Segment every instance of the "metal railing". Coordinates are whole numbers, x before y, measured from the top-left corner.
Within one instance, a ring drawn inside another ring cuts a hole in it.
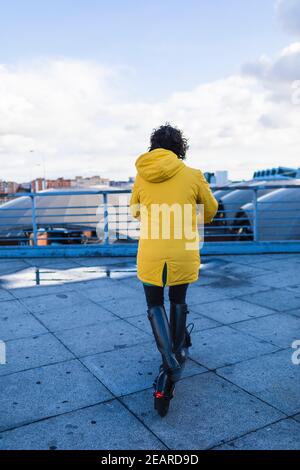
[[[49,256],[130,256],[136,254],[139,235],[139,223],[131,217],[129,207],[130,189],[121,190],[88,190],[48,191],[36,193],[19,193],[5,196],[10,200],[0,205],[0,257]],[[296,185],[290,180],[290,184],[274,184],[238,185],[213,188],[215,196],[219,203],[219,210],[212,224],[205,226],[204,231],[205,242],[202,253],[300,252],[300,185]]]

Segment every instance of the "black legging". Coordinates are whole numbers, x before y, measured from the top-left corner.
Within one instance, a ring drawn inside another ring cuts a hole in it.
[[[148,308],[155,306],[160,306],[164,305],[164,287],[156,286],[151,286],[143,284],[144,289]],[[178,304],[184,304],[186,300],[186,295],[189,284],[180,284],[182,285],[170,286],[169,289],[169,298],[170,302]]]

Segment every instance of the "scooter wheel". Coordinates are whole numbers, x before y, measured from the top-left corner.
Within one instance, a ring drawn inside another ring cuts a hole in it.
[[[155,382],[155,390],[153,394],[154,398],[154,407],[158,413],[161,417],[165,417],[169,410],[170,402],[174,395],[174,387],[175,389],[174,383],[171,382],[167,375],[166,371],[161,371]]]
[[[170,404],[170,400],[163,396],[161,397],[155,397],[154,402],[154,406],[159,415],[159,416],[164,417],[168,414]]]

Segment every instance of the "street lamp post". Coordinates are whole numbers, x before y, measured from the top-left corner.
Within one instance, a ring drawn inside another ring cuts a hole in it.
[[[40,166],[44,167],[43,168],[43,177],[45,184],[45,189],[46,187],[46,166],[45,155],[43,155],[41,156],[42,160],[42,163],[38,163],[35,165]],[[33,150],[30,150],[30,153],[33,154],[35,153],[35,150],[31,149]],[[32,177],[31,175],[31,179],[32,181]],[[32,176],[32,171],[31,174]]]

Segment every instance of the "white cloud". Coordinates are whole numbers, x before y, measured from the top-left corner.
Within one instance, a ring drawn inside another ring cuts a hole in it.
[[[284,81],[286,89],[289,85],[281,68],[275,65],[291,56],[292,67],[298,67],[298,48],[292,45],[289,52],[284,50],[276,61],[265,60],[256,64],[256,73],[232,77],[203,85],[184,93],[175,93],[163,102],[152,103],[128,102],[120,91],[125,70],[112,70],[90,62],[63,59],[44,61],[12,67],[0,66],[0,147],[1,169],[0,178],[24,180],[42,173],[40,156],[45,156],[48,177],[73,176],[77,174],[98,174],[116,177],[126,177],[135,173],[134,162],[137,155],[147,149],[149,136],[152,128],[166,121],[170,121],[182,127],[190,139],[191,147],[188,164],[207,170],[228,169],[233,177],[249,177],[254,169],[272,165],[298,165],[299,133],[299,107],[292,105],[286,93],[281,100],[270,99],[277,76],[280,83]]]
[[[300,4],[299,0],[277,0],[276,5],[276,11],[278,19],[284,30],[291,34],[295,36],[300,36]]]
[[[243,76],[250,77],[256,81],[258,85],[264,88],[265,92],[266,112],[262,117],[260,123],[266,127],[277,129],[278,133],[284,133],[288,136],[288,129],[294,129],[299,123],[299,100],[300,92],[299,88],[300,82],[300,42],[292,44],[280,51],[274,59],[265,56],[254,62],[243,65]],[[295,161],[294,165],[300,166],[299,162]],[[272,111],[268,109],[273,102]]]
[[[300,41],[292,44],[280,51],[276,58],[273,60],[263,55],[258,61],[247,63],[243,66],[243,72],[246,74],[274,85],[282,84],[286,84],[290,85],[291,82],[300,79]]]

